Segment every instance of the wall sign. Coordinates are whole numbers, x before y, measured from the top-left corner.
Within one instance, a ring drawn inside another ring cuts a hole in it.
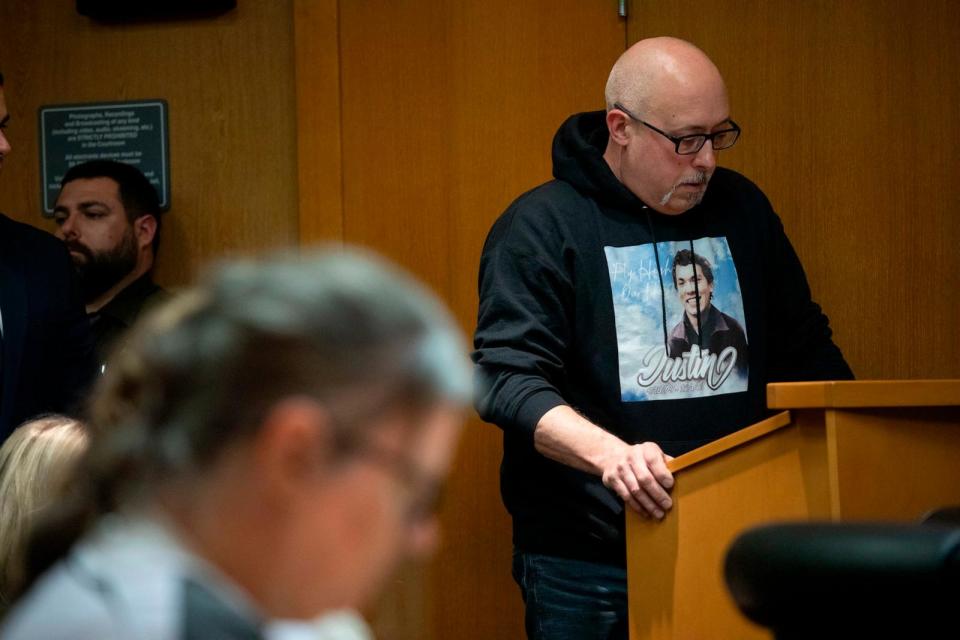
[[[40,143],[41,198],[44,216],[51,217],[62,178],[69,168],[86,161],[97,159],[110,159],[134,165],[144,173],[157,190],[162,210],[167,210],[170,204],[168,108],[165,100],[147,100],[104,103],[92,103],[41,107],[39,111]]]

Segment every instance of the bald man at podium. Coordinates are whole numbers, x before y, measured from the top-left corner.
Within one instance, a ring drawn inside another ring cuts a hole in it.
[[[832,339],[828,319],[813,300],[802,266],[765,194],[744,176],[717,166],[718,154],[738,142],[742,128],[732,118],[723,77],[707,56],[692,44],[672,38],[656,38],[636,43],[613,65],[605,91],[606,110],[573,115],[560,128],[553,143],[553,180],[519,197],[491,227],[480,264],[480,303],[474,357],[481,385],[477,405],[480,416],[504,430],[501,494],[513,520],[513,573],[526,604],[526,628],[530,639],[626,638],[625,508],[658,520],[672,507],[669,459],[751,424],[766,416],[765,385],[772,381],[852,378],[852,372]],[[710,264],[711,278],[689,273],[681,297],[671,269],[676,255],[689,256],[688,265]],[[677,318],[684,318],[683,349],[670,348]],[[729,340],[716,341],[722,328]]]

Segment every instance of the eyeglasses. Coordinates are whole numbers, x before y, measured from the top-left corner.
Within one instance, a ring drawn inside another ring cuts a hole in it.
[[[408,458],[397,452],[373,446],[368,442],[365,446],[361,447],[357,453],[395,476],[411,495],[411,499],[406,508],[406,517],[410,523],[424,522],[436,514],[442,502],[444,482],[444,477],[426,472]]]
[[[733,120],[728,120],[730,128],[707,134],[693,134],[681,136],[673,136],[646,122],[636,116],[620,104],[615,102],[614,108],[621,111],[631,118],[673,142],[677,153],[681,155],[690,155],[698,153],[707,141],[710,140],[713,150],[718,151],[732,147],[737,141],[741,132],[740,128]]]

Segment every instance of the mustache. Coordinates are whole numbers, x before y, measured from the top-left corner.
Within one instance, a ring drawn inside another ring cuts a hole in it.
[[[69,251],[71,251],[82,254],[90,260],[94,259],[93,258],[93,254],[91,250],[86,246],[76,241],[65,241],[66,246]]]
[[[680,185],[686,184],[693,185],[703,185],[707,183],[709,179],[709,177],[707,173],[703,171],[699,171],[694,175],[683,179],[677,184]]]

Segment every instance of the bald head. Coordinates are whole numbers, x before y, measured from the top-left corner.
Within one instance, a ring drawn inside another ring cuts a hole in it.
[[[610,72],[605,91],[607,109],[612,109],[615,102],[642,113],[662,107],[660,97],[665,99],[676,98],[700,101],[721,97],[726,102],[726,89],[720,72],[704,52],[689,42],[670,37],[658,37],[639,41],[627,50],[616,62]]]
[[[730,131],[731,125],[726,88],[718,69],[704,52],[688,42],[674,38],[660,37],[640,41],[625,52],[612,67],[606,88],[608,143],[603,156],[615,176],[649,207],[661,213],[673,215],[685,212],[701,201],[716,167],[717,156],[711,139],[693,153],[681,154],[677,141],[680,137]]]

